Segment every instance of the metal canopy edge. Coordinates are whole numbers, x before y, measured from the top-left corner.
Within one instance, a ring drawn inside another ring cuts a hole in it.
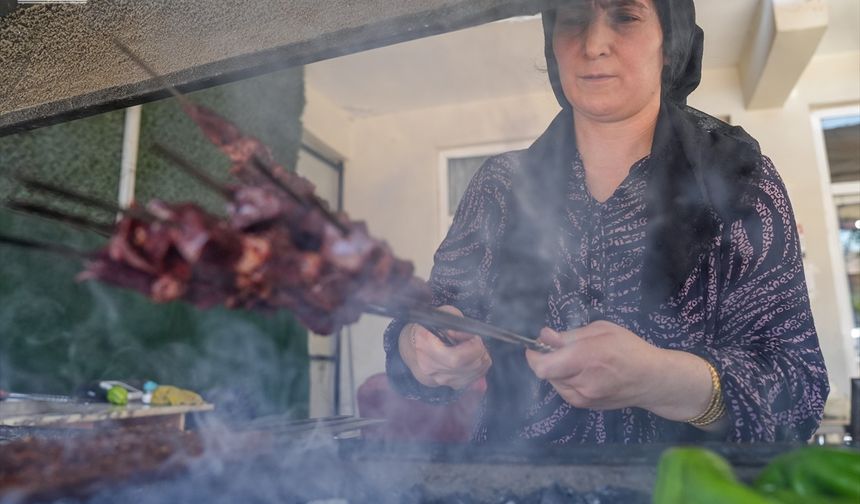
[[[289,3],[289,7],[275,0],[261,0],[239,8],[228,1],[183,0],[165,3],[157,0],[142,0],[130,3],[119,0],[94,0],[85,6],[57,5],[23,8],[0,20],[0,90],[0,132],[2,136],[165,98],[169,95],[159,83],[150,78],[110,44],[110,36],[119,37],[163,73],[165,81],[183,92],[188,92],[330,58],[474,26],[509,17],[535,14],[557,2],[553,0],[366,0],[361,2],[304,0]],[[222,13],[207,17],[201,14],[209,4]],[[151,8],[151,14],[138,14],[141,8]]]

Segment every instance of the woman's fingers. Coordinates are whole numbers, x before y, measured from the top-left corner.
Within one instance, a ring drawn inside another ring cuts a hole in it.
[[[492,362],[488,355],[486,355],[461,368],[454,369],[443,367],[430,366],[425,372],[433,381],[435,385],[445,385],[457,389],[467,386],[476,380],[484,376],[491,366]]]
[[[554,348],[560,348],[565,346],[565,339],[562,334],[548,327],[545,327],[540,331],[538,340]]]
[[[458,316],[463,317],[463,312],[454,306],[450,305],[443,305],[436,308],[440,311],[441,311],[453,314]]]
[[[453,347],[448,347],[440,342],[434,342],[427,346],[418,348],[420,352],[435,363],[446,368],[457,369],[467,366],[471,363],[480,360],[487,352],[480,339],[474,338]]]
[[[589,399],[573,386],[562,379],[561,381],[550,381],[550,383],[567,402],[576,407],[584,408],[592,405]]]
[[[452,330],[448,330],[443,332],[451,339],[456,342],[463,342],[475,337],[475,335],[459,331]],[[444,305],[437,308],[438,310],[455,315],[460,317],[464,316],[462,312],[457,308],[453,306],[449,305]]]
[[[449,386],[456,389],[464,388],[485,375],[492,365],[492,361],[487,353],[483,357],[475,361],[468,366],[454,371],[438,370],[433,375],[433,379],[437,384]]]
[[[460,343],[454,346],[447,346],[429,330],[419,325],[415,325],[412,330],[410,341],[413,346],[415,367],[413,371],[420,383],[430,386],[446,385],[457,389],[465,387],[486,374],[493,363],[481,339],[472,335],[448,330],[447,335]],[[461,312],[453,307],[447,306],[439,309],[462,317]]]
[[[581,371],[572,359],[573,355],[568,348],[563,348],[548,354],[544,354],[530,350],[526,351],[526,357],[529,365],[537,377],[544,380],[550,380],[568,378],[575,376]]]
[[[546,327],[541,330],[539,340],[555,348],[555,351],[548,353],[541,353],[529,350],[525,353],[529,365],[537,377],[546,380],[554,380],[574,377],[582,371],[583,353],[576,343],[578,339],[582,339],[577,331],[568,331],[561,333]]]
[[[611,409],[630,406],[639,406],[648,400],[656,382],[653,377],[660,374],[653,364],[659,358],[654,355],[655,348],[628,329],[608,321],[598,321],[571,331],[558,332],[546,329],[541,332],[541,340],[545,343],[562,346],[551,353],[545,354],[529,351],[526,355],[529,364],[536,376],[549,382],[567,402],[575,406],[597,409]]]
[[[541,329],[538,340],[556,348],[559,348],[572,345],[578,342],[601,334],[605,329],[598,323],[593,323],[575,329],[559,332],[547,327]]]
[[[440,331],[451,340],[458,344],[475,339],[480,339],[473,334],[452,330]],[[437,308],[440,311],[461,317],[464,315],[456,306],[444,305]],[[425,327],[419,326],[424,331],[425,331],[434,337],[437,341],[442,342],[439,338]]]
[[[414,333],[412,342],[416,349],[416,350],[431,351],[431,350],[436,351],[446,348],[446,345],[433,333],[421,325],[415,324]]]

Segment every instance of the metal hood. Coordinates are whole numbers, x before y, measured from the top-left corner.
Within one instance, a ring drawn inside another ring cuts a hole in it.
[[[408,40],[451,31],[512,16],[535,14],[553,2],[546,0],[258,0],[242,2],[226,0],[90,0],[85,4],[45,4],[15,9],[0,19],[0,136],[166,97],[164,88],[124,56],[111,42],[111,35],[120,38],[165,76],[167,82],[185,92],[294,66]]]

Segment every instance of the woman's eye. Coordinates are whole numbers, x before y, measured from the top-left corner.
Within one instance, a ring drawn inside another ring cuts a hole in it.
[[[557,23],[562,26],[567,27],[578,27],[587,26],[591,21],[593,14],[590,8],[579,6],[575,7],[571,7],[557,11]]]
[[[589,25],[589,20],[585,18],[579,18],[569,17],[571,18],[562,19],[560,22],[561,25],[567,27],[581,27]]]
[[[640,20],[635,14],[620,12],[612,15],[612,19],[614,23],[621,24],[626,24],[635,22]]]

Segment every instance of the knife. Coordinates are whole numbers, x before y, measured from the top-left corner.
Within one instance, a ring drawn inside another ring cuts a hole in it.
[[[71,402],[78,402],[78,399],[71,396],[47,394],[23,393],[10,392],[0,389],[0,401],[6,400],[21,401],[31,401],[54,402],[66,403]]]

